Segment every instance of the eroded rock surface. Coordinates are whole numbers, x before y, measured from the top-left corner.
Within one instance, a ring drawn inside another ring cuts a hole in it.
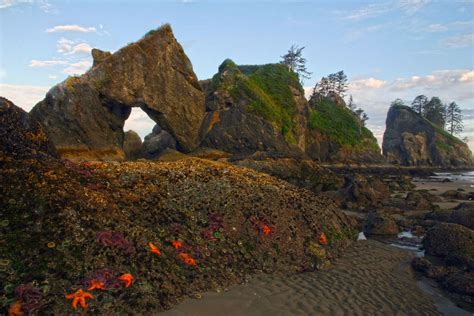
[[[468,166],[472,165],[472,154],[467,145],[457,138],[449,134],[422,117],[407,106],[392,106],[389,111],[386,122],[386,130],[384,134],[383,145],[383,153],[390,162],[410,166],[419,166],[426,165],[451,167]]]
[[[132,107],[140,107],[155,121],[175,138],[180,149],[186,152],[196,148],[199,142],[198,134],[204,114],[204,96],[190,62],[180,45],[175,38],[169,25],[165,25],[160,28],[150,32],[138,41],[123,48],[112,54],[98,50],[93,51],[94,65],[87,73],[79,77],[71,77],[51,89],[44,100],[35,106],[31,114],[43,124],[61,155],[79,156],[83,155],[111,159],[123,159],[123,124],[128,117]]]
[[[40,123],[30,117],[28,113],[15,105],[6,98],[0,97],[0,161],[14,159],[36,159],[52,157],[57,157],[57,153],[54,147]]]

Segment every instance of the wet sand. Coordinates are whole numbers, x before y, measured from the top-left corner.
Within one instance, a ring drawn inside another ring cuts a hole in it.
[[[210,292],[202,294],[202,299],[186,299],[180,304],[161,314],[178,316],[193,315],[342,315],[441,315],[440,310],[451,315],[462,315],[462,312],[449,302],[440,304],[434,294],[421,288],[409,264],[414,254],[405,250],[401,250],[373,240],[356,242],[344,255],[334,261],[332,267],[326,270],[304,273],[287,277],[264,275],[256,277],[246,284],[233,286],[226,292],[220,293]]]
[[[461,190],[464,192],[474,192],[474,182],[465,180],[454,180],[450,182],[443,182],[440,180],[421,178],[415,178],[413,182],[416,190],[428,190],[431,194],[435,195],[440,196],[447,191],[452,190],[456,191]],[[470,201],[448,198],[443,198],[443,201],[434,203],[436,205],[437,205],[442,209],[451,209],[463,202],[468,202]]]

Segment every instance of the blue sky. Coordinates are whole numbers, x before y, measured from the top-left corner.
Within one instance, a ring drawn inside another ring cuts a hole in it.
[[[259,64],[279,61],[281,55],[293,44],[305,46],[304,53],[313,76],[304,83],[309,88],[322,76],[343,69],[348,75],[351,82],[350,90],[356,102],[367,111],[370,117],[369,126],[379,138],[383,132],[385,117],[390,101],[398,97],[410,102],[416,95],[439,96],[444,102],[455,101],[465,109],[465,135],[470,137],[474,149],[474,1],[395,0],[391,1],[119,1],[57,1],[35,0],[0,0],[0,94],[9,98],[20,106],[29,109],[42,98],[47,90],[70,75],[83,73],[91,66],[90,47],[113,51],[138,39],[151,29],[157,28],[163,23],[170,23],[178,40],[182,44],[192,63],[199,80],[211,77],[224,59],[230,58],[239,64]],[[135,109],[126,126],[139,131],[142,136],[151,130],[152,124],[143,113]]]

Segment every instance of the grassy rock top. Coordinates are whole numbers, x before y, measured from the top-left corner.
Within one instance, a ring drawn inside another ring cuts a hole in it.
[[[260,116],[276,125],[280,128],[283,135],[291,139],[291,129],[294,125],[293,120],[296,105],[294,97],[294,89],[305,94],[296,74],[289,71],[285,65],[279,64],[253,65],[247,65],[237,66],[232,60],[228,59],[219,66],[219,71],[212,79],[210,88],[221,93],[228,93],[235,100],[241,100],[248,101],[247,110]]]

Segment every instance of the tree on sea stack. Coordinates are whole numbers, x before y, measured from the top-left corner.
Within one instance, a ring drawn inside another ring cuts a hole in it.
[[[305,79],[309,79],[312,73],[307,70],[306,65],[307,60],[302,56],[302,52],[305,47],[300,47],[297,45],[292,45],[286,54],[280,57],[282,58],[281,63],[286,65],[290,71],[292,71],[296,73],[300,79],[301,83]]]
[[[457,102],[452,102],[447,106],[446,111],[446,120],[447,128],[448,132],[452,135],[454,134],[458,135],[462,132],[463,128],[462,119],[462,112],[460,107],[455,103]]]
[[[390,106],[392,107],[393,106],[405,106],[405,104],[403,100],[399,98],[395,99],[395,100],[391,102]]]
[[[352,95],[350,95],[349,100],[347,104],[348,109],[352,111],[353,113],[356,109],[357,107],[358,106],[354,103]]]
[[[425,118],[437,126],[444,129],[445,125],[446,111],[446,107],[438,97],[432,97],[430,101],[424,106],[422,113],[423,117]]]
[[[416,113],[421,114],[422,114],[423,110],[428,102],[428,98],[424,95],[420,95],[416,97],[411,104],[411,107]]]
[[[358,119],[359,125],[359,135],[363,134],[362,133],[362,127],[365,127],[365,123],[369,118],[368,116],[362,108],[358,108],[354,113],[355,113]]]
[[[313,95],[318,94],[322,94],[320,95],[327,96],[331,92],[338,94],[342,98],[344,98],[346,92],[348,87],[348,80],[346,75],[343,70],[339,71],[340,72],[330,74],[326,77],[322,77],[320,81],[316,83],[313,89]]]

